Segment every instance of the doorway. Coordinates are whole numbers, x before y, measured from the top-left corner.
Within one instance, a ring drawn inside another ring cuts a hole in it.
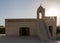
[[[53,27],[51,26],[49,26],[49,30],[52,37],[53,34],[52,31]]]
[[[19,35],[22,36],[29,36],[30,31],[29,33],[29,27],[21,27],[19,30]]]

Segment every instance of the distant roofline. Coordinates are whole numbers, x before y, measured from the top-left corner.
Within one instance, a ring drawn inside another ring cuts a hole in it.
[[[5,28],[5,26],[1,25],[0,24],[0,28]]]

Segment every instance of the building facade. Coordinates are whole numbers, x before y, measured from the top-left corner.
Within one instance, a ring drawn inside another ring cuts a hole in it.
[[[20,36],[18,37],[23,36],[36,36],[40,38],[42,40],[51,39],[55,39],[56,37],[56,27],[57,17],[53,16],[54,17],[46,17],[45,14],[45,7],[44,9],[41,5],[37,10],[37,18],[35,19],[5,19],[5,26],[6,30],[4,31],[6,31],[6,35],[9,36]]]

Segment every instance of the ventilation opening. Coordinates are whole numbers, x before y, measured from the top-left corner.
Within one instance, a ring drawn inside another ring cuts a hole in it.
[[[51,34],[52,37],[52,31],[53,27],[51,26],[49,26],[49,30]]]
[[[42,19],[42,13],[39,13],[39,19]]]

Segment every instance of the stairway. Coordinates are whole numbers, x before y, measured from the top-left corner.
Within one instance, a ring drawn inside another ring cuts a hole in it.
[[[39,24],[39,36],[41,40],[48,40],[49,36],[47,27],[43,19],[40,20],[38,26]]]

